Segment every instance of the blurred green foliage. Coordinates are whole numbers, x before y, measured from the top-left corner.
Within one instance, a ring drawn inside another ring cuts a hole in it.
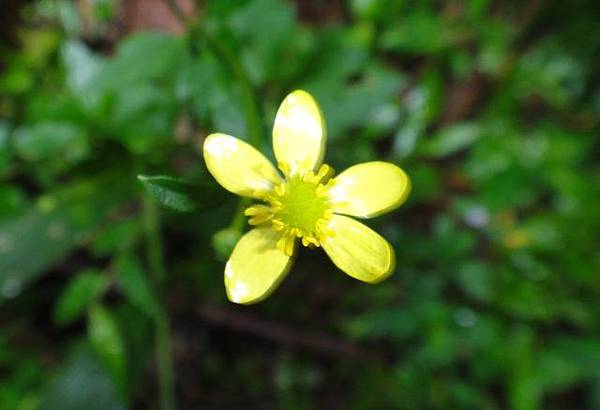
[[[13,23],[0,29],[5,40],[0,50],[0,409],[105,409],[169,407],[169,386],[173,377],[178,408],[316,408],[399,409],[600,409],[600,91],[598,87],[600,26],[592,1],[450,1],[360,0],[325,2],[271,0],[198,2],[180,36],[156,31],[117,31],[122,1],[41,0],[10,8]],[[358,162],[382,158],[399,164],[412,177],[414,189],[407,205],[391,215],[371,221],[397,248],[398,272],[381,285],[368,286],[351,281],[316,251],[302,258],[281,288],[264,303],[251,309],[227,304],[222,283],[223,261],[243,226],[235,196],[224,193],[206,172],[198,147],[207,133],[217,131],[248,139],[270,153],[269,133],[279,101],[294,88],[306,88],[320,100],[328,124],[328,162],[339,170]],[[362,352],[352,358],[320,351],[291,337],[305,334],[333,336],[341,351],[349,344]],[[283,338],[255,317],[265,318],[293,336]],[[224,320],[202,314],[201,306],[222,309]],[[227,320],[231,311],[241,311],[242,320]],[[165,317],[170,318],[170,337],[166,332]]]

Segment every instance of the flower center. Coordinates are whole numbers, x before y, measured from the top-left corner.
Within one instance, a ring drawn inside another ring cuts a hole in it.
[[[295,238],[301,238],[303,246],[320,246],[321,239],[327,230],[326,223],[332,214],[330,207],[328,191],[328,184],[324,183],[332,175],[332,169],[326,165],[322,165],[317,174],[311,171],[301,175],[291,175],[282,183],[276,186],[265,199],[266,204],[254,205],[246,209],[245,214],[250,216],[249,224],[256,225],[270,221],[275,229],[282,232],[282,238],[277,245],[289,255],[293,254]]]
[[[328,202],[326,196],[317,193],[317,188],[323,185],[317,185],[300,177],[294,177],[284,183],[279,193],[276,193],[276,198],[273,202],[275,213],[275,218],[281,221],[280,222],[294,230],[299,230],[303,236],[315,232],[317,223],[323,216],[328,207]]]

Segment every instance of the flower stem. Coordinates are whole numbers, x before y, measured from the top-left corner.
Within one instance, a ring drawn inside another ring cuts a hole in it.
[[[160,400],[160,408],[163,410],[175,410],[174,384],[173,369],[171,353],[169,325],[168,316],[163,306],[154,318],[155,352],[155,356],[159,388]],[[159,291],[163,288],[166,277],[165,272],[161,238],[160,233],[160,225],[159,212],[156,203],[145,194],[142,201],[143,209],[144,225],[146,234],[147,244],[147,252],[148,264],[151,276],[155,289]]]

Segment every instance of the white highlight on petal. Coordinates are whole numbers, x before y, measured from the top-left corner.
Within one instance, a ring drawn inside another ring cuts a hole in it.
[[[337,181],[329,190],[330,199],[335,203],[345,202],[348,198],[348,189],[356,184],[355,178],[346,178],[342,181]]]
[[[293,100],[290,101],[291,106],[288,111],[279,117],[278,120],[287,128],[294,131],[304,130],[303,135],[305,138],[309,138],[315,142],[320,142],[322,130],[321,129],[321,125],[316,117],[312,115],[302,107],[293,105],[296,97],[292,96]],[[279,135],[279,141],[281,141],[286,137],[283,135]]]
[[[246,283],[241,281],[237,281],[233,286],[230,291],[231,300],[234,302],[238,302],[242,300],[242,298],[248,294],[249,293],[249,289]]]
[[[228,279],[229,278],[233,277],[233,269],[232,265],[230,261],[228,261],[225,266],[225,275]]]
[[[218,157],[230,158],[234,152],[238,150],[238,145],[236,140],[232,138],[212,138],[207,141],[205,145],[205,149],[213,156]]]

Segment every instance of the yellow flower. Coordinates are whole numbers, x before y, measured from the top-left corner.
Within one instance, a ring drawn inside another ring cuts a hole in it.
[[[404,202],[410,190],[410,180],[400,168],[390,163],[377,161],[352,166],[332,179],[333,169],[322,162],[325,151],[326,135],[322,113],[315,99],[306,91],[296,90],[286,97],[277,111],[273,132],[273,148],[282,176],[262,154],[244,141],[228,135],[217,133],[209,135],[204,142],[203,153],[208,170],[223,187],[232,193],[256,199],[261,202],[245,209],[250,224],[256,226],[244,235],[236,245],[225,267],[225,285],[228,297],[232,302],[246,304],[258,302],[268,296],[285,277],[291,265],[297,243],[311,247],[322,247],[337,267],[354,278],[369,283],[377,283],[389,276],[395,268],[395,254],[390,244],[378,234],[363,224],[350,217],[371,218],[396,208]]]

